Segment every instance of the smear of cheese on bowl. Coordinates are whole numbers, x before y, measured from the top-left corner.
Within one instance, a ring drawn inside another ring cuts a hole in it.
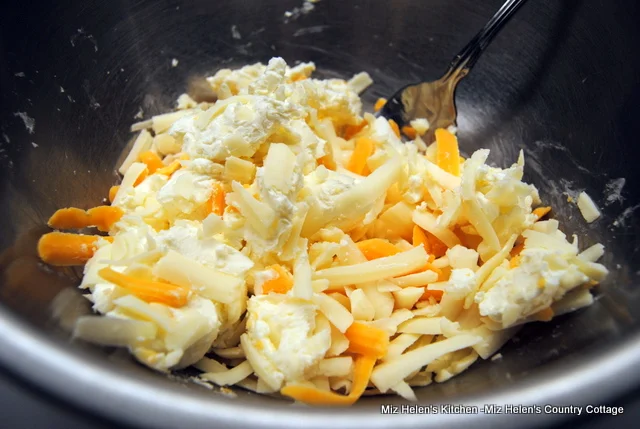
[[[192,365],[202,372],[200,379],[223,386],[236,385],[261,393],[277,393],[311,405],[351,405],[370,389],[415,400],[413,388],[450,379],[480,359],[490,359],[524,322],[545,321],[594,302],[588,289],[605,279],[608,270],[596,261],[605,253],[600,243],[581,251],[576,237],[567,238],[542,202],[535,187],[523,181],[524,153],[507,169],[488,166],[489,150],[479,150],[464,160],[454,130],[436,129],[434,142],[422,141],[430,123],[420,118],[400,130],[395,123],[363,112],[359,94],[373,82],[365,72],[349,79],[314,80],[312,62],[290,67],[279,57],[267,63],[220,71],[207,80],[218,101],[198,104],[185,93],[178,100],[178,109],[133,125],[138,136],[119,169],[123,181],[109,190],[111,205],[85,210],[60,208],[48,222],[56,230],[43,236],[37,249],[42,260],[53,265],[85,265],[81,287],[92,302],[96,315],[78,319],[74,336],[101,345],[125,347],[142,363],[163,373]],[[585,193],[577,201],[588,222],[600,213]],[[79,235],[69,230],[94,227],[105,235]]]

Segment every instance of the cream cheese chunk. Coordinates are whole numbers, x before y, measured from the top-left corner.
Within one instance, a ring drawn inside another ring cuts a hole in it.
[[[281,384],[289,382],[304,380],[306,372],[318,365],[329,348],[331,341],[330,330],[326,329],[316,332],[316,317],[317,307],[311,302],[283,295],[271,294],[260,296],[255,296],[249,299],[248,307],[247,338],[258,352],[260,357],[272,371],[272,377]],[[263,365],[258,362],[252,362],[253,367]]]

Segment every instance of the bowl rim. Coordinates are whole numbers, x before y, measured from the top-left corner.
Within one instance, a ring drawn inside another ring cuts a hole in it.
[[[212,394],[211,397],[184,390],[144,382],[126,377],[106,362],[99,362],[83,359],[80,353],[71,352],[59,342],[46,336],[4,308],[0,308],[0,364],[14,374],[53,396],[93,414],[139,427],[167,428],[184,427],[210,429],[213,423],[228,428],[252,427],[257,428],[360,428],[366,425],[369,429],[429,427],[466,428],[470,425],[478,427],[506,428],[515,426],[527,427],[552,423],[571,416],[566,414],[462,414],[434,414],[426,418],[420,414],[385,415],[371,412],[369,408],[332,409],[296,406],[284,402],[280,405],[258,406]],[[589,357],[578,363],[561,362],[553,368],[541,368],[534,380],[528,379],[510,386],[498,388],[494,394],[461,397],[458,403],[466,405],[505,404],[541,405],[546,404],[583,406],[588,404],[601,405],[605,401],[632,388],[640,382],[640,372],[635,370],[640,362],[640,333],[635,333],[604,351],[590,353]]]

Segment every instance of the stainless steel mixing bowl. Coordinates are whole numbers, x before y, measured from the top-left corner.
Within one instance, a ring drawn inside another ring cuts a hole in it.
[[[68,321],[88,307],[74,289],[79,273],[40,266],[34,248],[48,215],[61,206],[89,207],[100,203],[115,180],[115,162],[131,136],[127,128],[140,110],[146,117],[169,109],[191,75],[282,56],[289,61],[316,61],[321,76],[347,76],[366,69],[377,82],[365,95],[368,103],[411,81],[440,76],[450,58],[501,4],[502,0],[320,1],[307,14],[301,10],[302,1],[122,0],[113,2],[89,1],[15,2],[0,13],[0,171],[2,175],[0,207],[0,304],[0,361],[3,367],[58,398],[114,420],[147,427],[248,427],[313,428],[408,427],[529,426],[568,416],[544,414],[530,415],[380,415],[380,405],[404,402],[393,396],[366,398],[352,408],[328,410],[294,406],[285,401],[238,391],[235,399],[187,382],[181,376],[168,378],[140,367],[123,353],[68,341]],[[612,270],[608,281],[597,289],[597,302],[589,309],[525,328],[502,352],[503,360],[478,363],[458,378],[418,390],[420,403],[481,404],[573,404],[600,403],[640,382],[640,319],[639,224],[636,210],[640,203],[638,158],[640,79],[639,3],[620,0],[535,0],[527,3],[491,47],[459,90],[459,126],[462,145],[467,154],[478,147],[490,147],[494,163],[512,163],[521,147],[528,157],[526,179],[537,185],[545,202],[551,204],[568,232],[584,236],[583,246],[600,240],[608,248],[604,263]],[[603,209],[603,218],[588,226],[564,193],[586,189]],[[625,179],[620,199],[615,192],[622,183]]]

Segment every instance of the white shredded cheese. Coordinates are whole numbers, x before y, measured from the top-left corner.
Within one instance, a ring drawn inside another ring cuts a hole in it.
[[[402,381],[411,373],[427,365],[434,360],[446,354],[472,346],[482,341],[482,338],[472,335],[461,335],[411,350],[396,358],[377,365],[372,374],[371,379],[373,383],[381,392],[385,392]]]
[[[329,280],[332,285],[338,286],[352,284],[360,284],[405,275],[425,265],[428,260],[428,256],[423,247],[416,247],[416,248],[390,256],[358,264],[324,269],[315,273],[316,278]]]
[[[598,219],[601,215],[600,211],[597,206],[589,195],[585,192],[581,192],[578,197],[577,204],[580,211],[583,217],[587,222],[587,223],[591,223]]]

